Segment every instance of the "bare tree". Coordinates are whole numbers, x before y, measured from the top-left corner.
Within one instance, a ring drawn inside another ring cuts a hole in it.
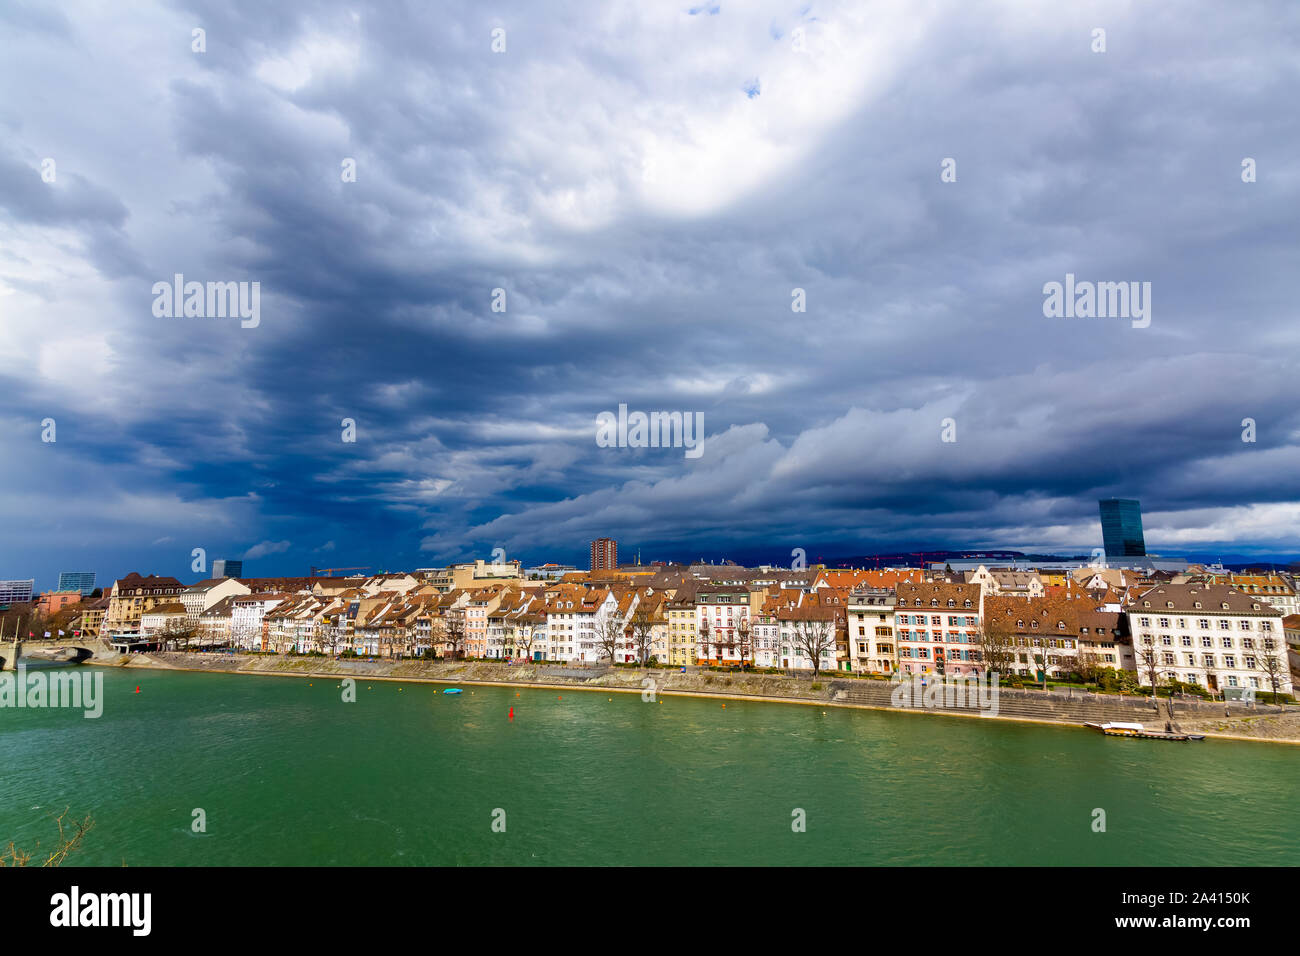
[[[748,657],[752,655],[753,648],[752,639],[753,626],[748,616],[741,618],[737,626],[738,646],[742,670],[746,668]]]
[[[66,807],[64,811],[54,818],[58,828],[58,840],[54,849],[47,854],[44,860],[33,864],[32,860],[36,855],[35,850],[27,851],[16,847],[12,840],[0,855],[0,867],[10,866],[23,867],[33,865],[43,867],[56,867],[61,865],[65,859],[79,848],[85,836],[95,826],[92,817],[88,814],[85,819],[69,821],[72,831],[70,835],[65,825],[65,819],[69,811]]]
[[[699,627],[699,631],[700,639],[699,643],[700,651],[699,657],[709,660],[709,647],[711,643],[711,628],[708,619],[704,618]]]
[[[1037,648],[1032,655],[1035,665],[1039,668],[1039,672],[1041,676],[1041,689],[1045,691],[1047,687],[1048,670],[1050,662],[1048,651],[1047,638],[1037,638],[1038,644]]]
[[[812,662],[814,680],[821,670],[821,659],[824,652],[835,648],[835,632],[832,620],[804,618],[796,621],[793,642]]]
[[[976,639],[980,649],[981,657],[987,671],[1001,676],[1011,674],[1016,663],[1017,654],[1013,631],[1009,623],[997,617],[983,619],[978,630]]]
[[[521,651],[524,658],[531,660],[533,646],[538,636],[538,623],[531,623],[519,622],[516,631],[516,648]]]
[[[609,615],[596,626],[596,643],[603,657],[607,657],[610,663],[614,663],[619,645],[625,640],[625,626],[615,613]]]
[[[1259,667],[1264,673],[1271,686],[1274,698],[1276,704],[1280,684],[1289,671],[1289,664],[1285,658],[1278,653],[1277,642],[1274,638],[1265,638],[1263,648],[1257,652],[1257,659]]]
[[[185,619],[170,619],[159,633],[164,649],[172,648],[189,647],[200,635],[200,626]]]
[[[466,638],[466,630],[464,618],[460,614],[450,613],[443,619],[442,632],[443,643],[448,649],[447,657],[458,660],[463,654]]]
[[[1137,649],[1137,657],[1140,668],[1146,671],[1152,690],[1153,699],[1157,697],[1158,679],[1160,675],[1160,662],[1159,653],[1154,644],[1145,644]]]
[[[642,667],[646,666],[653,644],[654,628],[656,624],[652,610],[645,602],[640,602],[631,619],[632,642],[637,654],[638,659]]]

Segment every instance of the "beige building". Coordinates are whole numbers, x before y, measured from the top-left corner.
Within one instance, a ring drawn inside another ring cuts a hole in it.
[[[414,573],[425,582],[431,584],[443,593],[459,589],[470,589],[494,583],[505,584],[522,582],[523,576],[521,563],[516,560],[501,562],[486,562],[477,558],[474,562],[453,564],[441,569],[420,569]]]
[[[664,604],[664,611],[667,622],[667,637],[666,662],[677,667],[693,664],[697,658],[696,641],[697,635],[694,583],[687,583],[677,589],[672,597]]]
[[[984,596],[1015,596],[1035,598],[1043,598],[1045,591],[1044,583],[1036,572],[1004,569],[989,569],[981,564],[976,570],[964,572],[964,583],[979,585]]]
[[[138,629],[143,614],[159,605],[178,603],[185,586],[175,578],[155,575],[142,576],[134,572],[115,582],[109,594],[109,605],[102,625],[105,636]]]
[[[94,638],[101,636],[105,617],[110,603],[110,598],[103,597],[84,604],[78,628],[80,636]]]

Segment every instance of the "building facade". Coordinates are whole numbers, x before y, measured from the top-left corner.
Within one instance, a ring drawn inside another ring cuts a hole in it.
[[[604,570],[612,570],[618,567],[618,551],[616,539],[608,538],[598,538],[590,543],[590,562],[589,567],[591,571]]]
[[[899,662],[895,637],[895,611],[897,599],[893,589],[885,587],[873,587],[868,585],[856,588],[851,592],[847,606],[849,657],[851,669],[858,672],[892,674],[898,670]]]
[[[1275,676],[1280,693],[1292,693],[1292,681],[1286,652],[1283,614],[1261,598],[1225,585],[1166,584],[1141,593],[1127,608],[1139,679],[1150,684],[1149,670],[1154,663],[1157,682],[1171,677],[1218,693],[1227,688],[1249,688],[1270,692]]]
[[[1110,498],[1099,501],[1105,555],[1109,558],[1146,556],[1139,500],[1134,499]]]
[[[83,572],[60,572],[56,591],[63,591],[78,590],[84,598],[90,596],[95,588],[96,573],[91,571]]]
[[[10,580],[0,580],[0,605],[5,605],[30,602],[33,598],[34,584],[34,579],[21,580],[17,579]]]
[[[149,575],[143,576],[133,571],[124,578],[115,581],[109,596],[109,606],[103,622],[105,636],[139,629],[142,614],[158,605],[178,603],[185,588],[177,579],[167,576]]]
[[[79,603],[82,599],[82,594],[78,589],[69,591],[62,591],[42,592],[37,601],[38,610],[43,614],[52,615],[66,607]]]
[[[242,577],[242,560],[222,559],[218,559],[213,561],[212,570],[212,574],[213,578],[237,578]]]
[[[905,673],[938,673],[955,676],[978,674],[984,670],[979,638],[982,591],[978,584],[935,583],[899,584],[896,589],[895,627],[901,671]]]

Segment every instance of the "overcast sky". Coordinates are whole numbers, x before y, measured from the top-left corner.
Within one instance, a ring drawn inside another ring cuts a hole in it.
[[[588,539],[607,534],[644,559],[734,556],[750,560],[951,546],[1085,551],[1100,544],[1097,497],[1141,498],[1149,549],[1163,553],[1300,553],[1300,411],[1297,407],[1300,3],[1189,2],[609,3],[18,3],[6,0],[0,21],[0,579],[94,568],[104,584],[132,569],[193,578],[190,551],[247,559],[246,574],[305,573],[308,566],[418,567],[491,554],[585,564]],[[597,447],[596,417],[619,407],[702,414],[704,449]],[[1150,320],[1045,317],[1044,283],[1077,280],[1151,283]],[[154,282],[260,282],[260,320],[155,316]]]

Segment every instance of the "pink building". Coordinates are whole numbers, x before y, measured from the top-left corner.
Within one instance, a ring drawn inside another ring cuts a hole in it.
[[[56,613],[66,607],[79,603],[83,599],[80,591],[72,590],[70,591],[58,591],[42,592],[39,596],[37,604],[39,610],[42,614],[51,615]]]

